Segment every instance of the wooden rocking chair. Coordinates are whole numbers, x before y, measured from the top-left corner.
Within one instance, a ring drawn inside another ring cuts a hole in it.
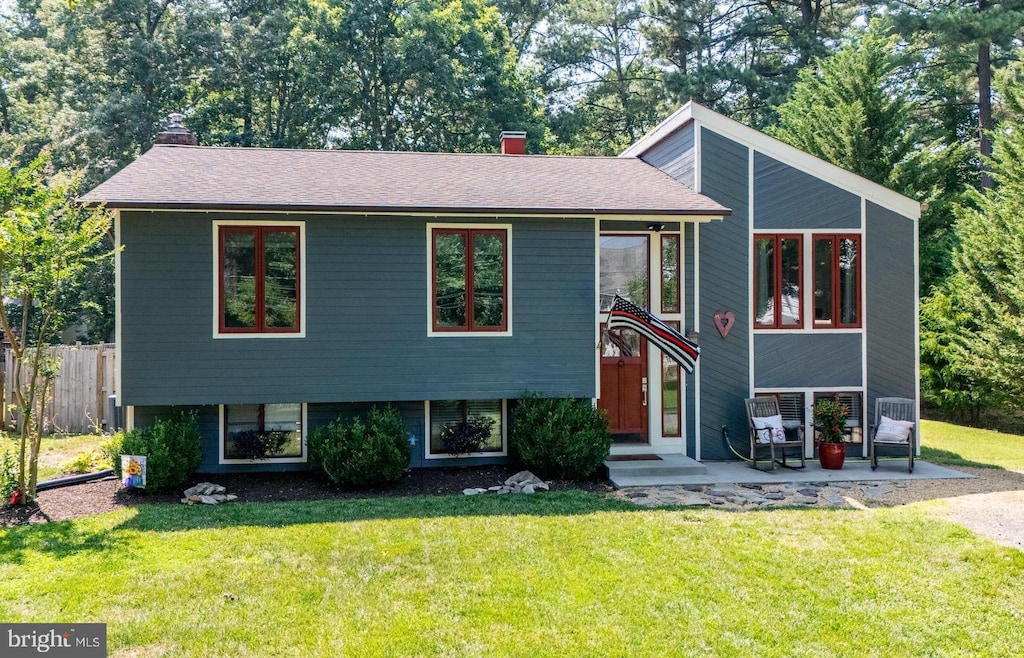
[[[783,426],[778,400],[775,396],[759,396],[745,400],[750,438],[750,458],[755,469],[757,470],[758,452],[767,448],[770,455],[771,470],[775,470],[777,464],[787,468],[805,468],[803,428],[788,430]],[[801,466],[791,466],[786,463],[786,448],[797,448]],[[776,449],[780,458],[776,458]]]
[[[915,420],[916,402],[910,398],[876,398],[874,422],[869,431],[869,452],[872,471],[878,468],[878,460],[876,444],[903,448],[907,450],[909,472],[913,473],[916,444]]]

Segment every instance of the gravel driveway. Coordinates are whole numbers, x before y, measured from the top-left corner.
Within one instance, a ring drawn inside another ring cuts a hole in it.
[[[973,479],[913,481],[878,501],[885,505],[897,505],[927,501],[926,509],[940,517],[960,524],[977,533],[1004,545],[1024,550],[1024,473],[994,469],[983,469],[958,466],[958,470],[977,476]]]

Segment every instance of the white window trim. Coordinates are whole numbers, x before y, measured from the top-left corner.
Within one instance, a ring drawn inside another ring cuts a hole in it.
[[[509,337],[513,335],[513,306],[512,235],[512,225],[493,223],[443,223],[427,222],[426,227],[427,279],[426,283],[427,305],[427,337],[478,337],[482,338],[493,337]],[[506,252],[506,306],[504,310],[506,317],[506,331],[476,331],[466,330],[434,331],[433,284],[433,229],[467,229],[504,230],[506,234],[505,246]]]
[[[302,457],[283,457],[279,458],[271,457],[260,460],[236,459],[228,459],[224,457],[225,439],[225,405],[219,405],[218,424],[218,464],[261,464],[272,463],[276,464],[289,463],[306,463],[308,459],[307,437],[308,433],[308,416],[306,403],[300,403],[301,415],[301,432],[300,443],[302,451]]]
[[[446,453],[431,453],[432,427],[430,412],[430,400],[424,401],[425,424],[424,441],[424,460],[451,459],[460,459],[480,457],[508,457],[508,399],[501,399],[501,435],[502,447],[501,451],[477,452],[460,455],[453,455]]]
[[[283,339],[306,338],[307,316],[306,311],[308,294],[306,286],[306,265],[307,261],[306,238],[306,227],[304,221],[240,220],[214,220],[212,237],[213,287],[212,330],[214,339],[263,339],[268,338]],[[299,265],[298,280],[300,303],[299,314],[300,332],[244,333],[221,332],[219,328],[220,294],[220,247],[219,240],[221,226],[268,226],[299,229]]]
[[[804,448],[805,458],[812,458],[814,447],[813,418],[813,405],[814,395],[818,393],[859,393],[861,397],[862,413],[862,443],[847,444],[852,446],[861,445],[861,457],[867,457],[868,430],[871,422],[867,408],[867,390],[865,386],[834,386],[832,387],[758,387],[753,390],[753,396],[765,394],[786,393],[804,393],[804,431],[805,443]],[[853,455],[852,449],[847,454]]]

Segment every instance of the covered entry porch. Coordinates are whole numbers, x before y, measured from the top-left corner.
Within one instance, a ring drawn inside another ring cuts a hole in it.
[[[692,461],[700,459],[699,443],[695,439],[695,415],[698,397],[697,370],[691,374],[633,330],[605,328],[616,295],[646,309],[695,342],[699,342],[699,321],[696,314],[699,276],[695,269],[699,225],[712,219],[687,217],[683,222],[646,219],[633,221],[611,220],[599,221],[597,231],[597,292],[599,308],[596,318],[597,352],[595,365],[598,383],[597,405],[608,415],[613,435],[612,457],[645,454],[661,456],[686,456]]]

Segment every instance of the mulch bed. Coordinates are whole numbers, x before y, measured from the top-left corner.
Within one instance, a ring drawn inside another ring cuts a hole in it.
[[[379,497],[461,494],[464,488],[487,487],[501,484],[521,468],[513,466],[485,466],[457,468],[421,468],[408,470],[399,482],[385,488],[356,491],[340,491],[308,472],[198,475],[190,484],[207,481],[223,485],[241,501],[252,502],[308,501]],[[123,488],[113,476],[97,481],[42,491],[35,502],[28,506],[0,509],[0,527],[65,520],[106,512],[123,507],[159,503],[180,503],[181,494],[152,494]],[[612,487],[604,480],[582,482],[550,481],[551,490],[579,489],[589,491],[611,491]]]

